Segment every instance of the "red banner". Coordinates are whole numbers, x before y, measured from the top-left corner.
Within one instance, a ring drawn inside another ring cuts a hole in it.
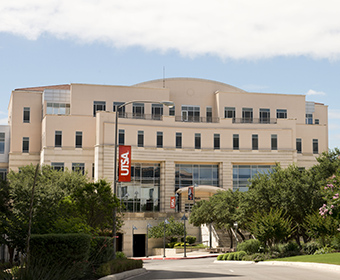
[[[171,209],[175,209],[176,205],[176,197],[174,196],[175,197],[170,197],[170,207]]]
[[[119,176],[118,181],[121,182],[130,182],[131,180],[131,146],[126,146],[120,145],[119,148]]]
[[[194,190],[194,187],[188,187],[188,200],[193,200],[194,192],[193,194]]]

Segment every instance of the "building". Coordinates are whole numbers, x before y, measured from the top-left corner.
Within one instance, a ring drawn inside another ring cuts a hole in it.
[[[313,102],[307,102],[304,95],[255,93],[245,91],[227,84],[208,80],[188,78],[173,78],[146,82],[132,86],[118,86],[75,84],[16,89],[12,93],[9,105],[9,127],[1,128],[0,139],[0,160],[10,146],[7,162],[0,161],[0,170],[10,169],[16,171],[21,166],[32,163],[48,164],[57,169],[81,169],[94,179],[105,178],[113,182],[114,174],[114,143],[116,107],[126,102],[135,101],[119,110],[118,144],[132,146],[132,182],[118,184],[117,195],[126,205],[127,211],[121,237],[121,249],[128,255],[143,255],[147,223],[153,225],[170,215],[180,218],[184,212],[189,210],[194,202],[187,199],[188,187],[194,185],[196,201],[210,196],[220,189],[247,190],[248,179],[258,172],[268,172],[278,162],[284,167],[292,163],[307,168],[316,163],[315,157],[328,149],[328,131],[327,106]],[[157,103],[168,99],[175,103],[175,107],[169,108]],[[170,208],[170,199],[177,195],[177,209]],[[150,241],[149,248],[157,246],[157,241]],[[190,228],[193,233],[199,235],[199,229]]]

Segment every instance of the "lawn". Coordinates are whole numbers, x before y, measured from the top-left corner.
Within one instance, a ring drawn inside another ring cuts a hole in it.
[[[329,254],[311,255],[306,255],[290,257],[277,259],[272,259],[268,261],[278,261],[297,262],[303,262],[322,263],[340,265],[340,253],[327,253]]]

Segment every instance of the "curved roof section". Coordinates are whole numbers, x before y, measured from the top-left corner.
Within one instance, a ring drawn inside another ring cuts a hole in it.
[[[194,78],[184,78],[178,77],[176,78],[175,78],[158,79],[144,82],[133,85],[134,86],[148,87],[157,88],[163,88],[163,84],[165,88],[170,88],[179,84],[192,84],[190,85],[198,84],[196,85],[203,84],[210,84],[210,88],[211,87],[215,88],[216,91],[229,92],[247,92],[239,88],[220,82],[206,79]]]

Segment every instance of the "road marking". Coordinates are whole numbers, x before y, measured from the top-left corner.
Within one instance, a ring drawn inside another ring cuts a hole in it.
[[[232,270],[228,270],[233,273],[235,271]]]

